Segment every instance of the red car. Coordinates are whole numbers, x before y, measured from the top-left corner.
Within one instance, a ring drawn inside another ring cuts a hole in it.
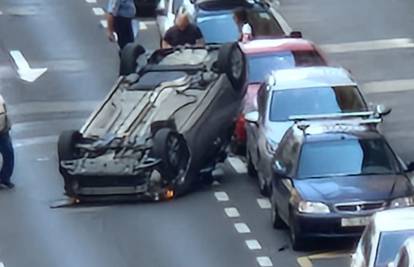
[[[233,137],[232,147],[232,151],[237,154],[244,154],[246,138],[244,114],[256,109],[256,94],[261,84],[266,81],[268,75],[274,70],[308,66],[327,66],[327,61],[317,46],[313,43],[307,40],[295,38],[282,38],[280,39],[258,39],[240,44],[241,50],[245,53],[248,65],[247,82],[247,92],[244,101],[242,112],[237,121]]]

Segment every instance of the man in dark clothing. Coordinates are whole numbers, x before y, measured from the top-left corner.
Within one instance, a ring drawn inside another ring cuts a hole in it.
[[[135,5],[133,0],[109,0],[108,5],[107,23],[108,22],[107,34],[110,41],[115,41],[117,37],[117,40],[120,50],[122,50],[126,44],[134,41],[134,35],[132,25],[132,20],[136,13]],[[117,36],[115,36],[115,32]]]
[[[199,28],[195,25],[190,23],[189,19],[187,14],[183,13],[177,16],[175,26],[172,27],[166,32],[162,42],[162,48],[167,48],[176,46],[189,44],[190,45],[203,45],[204,43],[203,37],[201,32]]]

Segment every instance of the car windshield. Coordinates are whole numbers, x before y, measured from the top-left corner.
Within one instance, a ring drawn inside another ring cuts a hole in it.
[[[239,39],[240,35],[238,27],[233,17],[233,11],[231,10],[207,12],[203,15],[197,18],[197,24],[201,31],[204,39],[206,43],[220,43],[233,42]],[[247,11],[249,23],[252,28],[254,36],[280,36],[284,35],[283,31],[278,23],[271,15],[264,11],[259,11],[255,9],[249,9]]]
[[[302,148],[299,167],[298,165],[298,177],[303,179],[310,178],[316,178],[342,175],[340,176],[355,175],[393,174],[401,172],[396,159],[388,144],[381,138],[374,139],[346,139],[305,143]]]
[[[383,232],[381,233],[378,247],[374,267],[386,267],[389,262],[393,261],[396,255],[403,244],[409,237],[414,236],[414,230],[406,230],[402,231]]]
[[[293,89],[274,91],[272,96],[269,113],[269,117],[270,121],[287,121],[290,116],[299,115],[309,115],[333,113],[337,113],[358,112],[367,110],[366,106],[356,86],[338,86],[336,87],[322,87]]]
[[[249,55],[247,58],[248,63],[249,79],[248,77],[250,83],[254,83],[266,81],[267,77],[272,71],[277,70],[290,68],[297,67],[314,66],[318,66],[325,65],[324,61],[318,53],[314,51],[282,51],[284,52],[270,53],[264,53]]]

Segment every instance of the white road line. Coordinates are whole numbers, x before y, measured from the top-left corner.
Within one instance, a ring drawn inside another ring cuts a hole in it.
[[[270,258],[266,256],[260,256],[262,257],[257,257],[256,259],[258,263],[261,267],[269,267],[273,266],[273,264]]]
[[[0,15],[3,15],[3,13],[0,9]],[[1,264],[0,266],[1,267]]]
[[[268,198],[258,198],[257,201],[258,204],[261,209],[269,209],[271,208],[271,204]]]
[[[245,165],[241,160],[240,158],[236,157],[228,157],[227,159],[230,164],[236,172],[242,174],[247,173],[247,169]]]
[[[97,3],[97,0],[86,0],[87,3]]]
[[[225,192],[215,192],[214,194],[216,198],[219,202],[222,202],[229,201],[229,197],[227,193]]]
[[[414,43],[412,39],[408,38],[397,38],[393,39],[376,40],[368,41],[352,42],[346,43],[330,44],[320,45],[321,49],[328,53],[344,53],[360,51],[370,51],[391,49],[404,48],[414,48]]]
[[[39,102],[33,101],[35,102],[25,102],[18,104],[11,105],[7,105],[8,114],[12,116],[19,116],[35,114],[46,113],[71,112],[92,112],[96,106],[103,102],[101,101],[65,101],[43,102]]]
[[[16,148],[21,148],[27,146],[49,144],[56,143],[58,139],[58,137],[57,135],[53,135],[51,136],[34,137],[19,139],[13,139],[13,147]]]
[[[13,60],[17,69],[16,69],[18,74],[20,78],[21,79],[28,82],[33,82],[38,79],[41,75],[47,71],[47,68],[34,68],[32,69],[27,61],[19,50],[11,50],[9,53]]]
[[[105,15],[105,11],[101,8],[99,7],[95,7],[93,8],[92,9],[93,13],[97,16],[101,16]]]
[[[376,81],[370,82],[363,84],[363,91],[366,93],[379,93],[394,92],[407,91],[414,90],[414,79],[402,79],[400,80]]]
[[[147,30],[148,28],[145,22],[140,22],[139,25],[139,30]]]
[[[245,243],[250,250],[258,250],[262,249],[262,248],[259,242],[258,241],[253,239],[254,240],[245,240]]]
[[[0,267],[5,267],[5,266],[1,261],[0,263]]]
[[[240,217],[240,214],[238,210],[236,209],[238,208],[233,207],[229,207],[224,209],[227,216],[231,218],[235,218]]]
[[[234,226],[237,232],[241,234],[248,233],[252,232],[251,231],[247,224],[243,223],[235,223]]]
[[[101,27],[106,28],[108,27],[108,24],[106,20],[101,20],[100,23]]]

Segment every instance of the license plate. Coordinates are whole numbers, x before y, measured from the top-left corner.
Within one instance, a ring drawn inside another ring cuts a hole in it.
[[[344,227],[362,226],[368,225],[370,217],[356,217],[354,218],[342,218],[341,221],[341,226]]]

